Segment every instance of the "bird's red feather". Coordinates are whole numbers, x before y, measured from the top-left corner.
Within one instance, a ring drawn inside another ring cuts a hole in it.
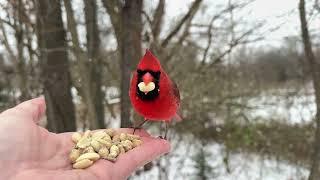
[[[137,67],[137,69],[141,69],[143,70],[148,69],[154,71],[158,71],[162,69],[161,66],[161,65],[158,59],[147,49],[145,54],[143,58],[140,61]]]
[[[145,70],[160,71],[159,88],[159,95],[155,99],[150,101],[146,101],[142,99],[138,96],[137,90],[138,76],[137,72],[134,72],[131,82],[129,94],[130,96],[131,102],[134,108],[140,115],[144,116],[147,120],[156,121],[169,121],[175,117],[179,117],[177,114],[180,104],[180,98],[179,91],[175,83],[173,82],[162,68],[159,61],[157,59],[148,49],[144,56],[139,63],[137,69],[141,70]]]

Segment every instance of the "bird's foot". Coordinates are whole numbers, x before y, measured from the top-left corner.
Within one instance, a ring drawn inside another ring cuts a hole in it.
[[[143,128],[141,127],[130,127],[133,128],[133,133],[134,135],[136,130],[141,130]]]
[[[160,136],[157,137],[161,139],[167,140],[167,137],[165,136],[166,137]]]

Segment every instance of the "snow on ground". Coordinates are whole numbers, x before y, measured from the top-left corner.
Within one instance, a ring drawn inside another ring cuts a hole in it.
[[[270,158],[264,158],[258,155],[242,153],[231,153],[229,156],[229,165],[230,173],[227,172],[225,164],[223,160],[225,152],[224,146],[220,144],[215,143],[205,146],[207,157],[206,162],[212,167],[212,171],[208,175],[209,179],[222,180],[303,180],[307,178],[309,172],[306,168],[297,166],[286,162],[280,161]],[[198,179],[196,176],[197,171],[195,167],[195,163],[193,159],[195,153],[199,151],[200,144],[196,142],[188,142],[184,141],[177,146],[174,146],[170,154],[161,158],[161,163],[167,162],[168,178],[163,179],[173,180]],[[152,170],[133,177],[132,179],[137,180],[159,179],[159,169],[155,166]]]
[[[249,100],[249,105],[255,108],[248,110],[247,114],[249,114],[249,119],[277,120],[281,120],[284,122],[292,124],[299,123],[303,123],[310,122],[314,118],[316,111],[315,97],[310,87],[305,89],[298,92],[291,91],[287,89],[277,94],[267,94],[267,93]]]

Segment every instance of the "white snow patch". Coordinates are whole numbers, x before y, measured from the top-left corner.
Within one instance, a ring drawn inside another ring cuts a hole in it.
[[[208,154],[206,158],[207,163],[213,168],[209,175],[209,179],[222,180],[279,180],[277,179],[286,180],[302,180],[307,179],[309,172],[306,168],[285,162],[276,160],[272,158],[265,158],[255,154],[237,153],[231,153],[229,156],[229,165],[230,173],[227,172],[225,163],[224,162],[225,147],[221,144],[213,143],[205,146],[205,149]],[[202,146],[197,142],[191,141],[189,142],[183,141],[178,144],[175,142],[169,155],[161,157],[161,164],[165,166],[168,172],[168,180],[172,180],[199,179],[196,175],[197,171],[193,157],[197,151]],[[139,180],[158,179],[159,175],[159,169],[155,165],[151,170],[132,177],[133,180]]]

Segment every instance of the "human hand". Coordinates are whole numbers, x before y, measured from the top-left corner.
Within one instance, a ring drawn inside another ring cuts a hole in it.
[[[161,155],[169,152],[170,146],[166,140],[151,137],[148,133],[142,130],[136,133],[141,136],[144,144],[131,150],[124,154],[120,155],[115,163],[105,160],[99,160],[90,167],[86,169],[73,169],[69,158],[69,154],[73,146],[71,139],[71,133],[65,133],[57,134],[49,132],[45,129],[37,125],[40,119],[45,114],[45,99],[41,97],[24,102],[17,106],[7,110],[0,114],[0,179],[30,179],[34,180],[40,179],[42,180],[51,179],[85,180],[84,179],[96,180],[109,179],[111,180],[125,179],[139,167],[147,163]],[[132,132],[132,129],[119,129],[120,132]]]

